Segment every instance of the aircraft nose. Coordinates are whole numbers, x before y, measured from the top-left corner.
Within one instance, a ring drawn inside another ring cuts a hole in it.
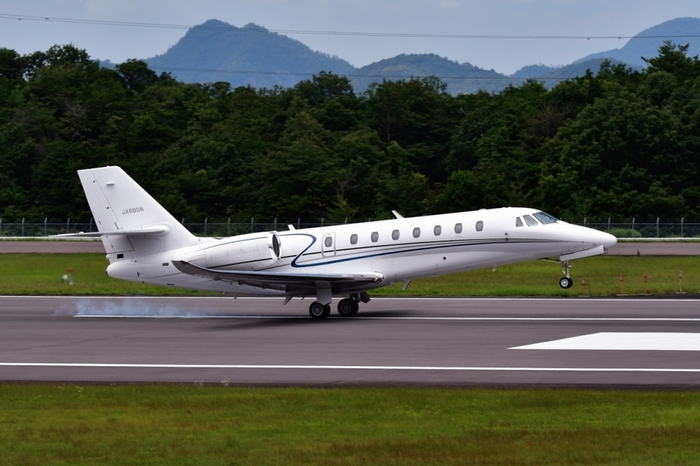
[[[606,248],[613,246],[617,243],[617,238],[609,233],[583,226],[573,226],[575,230],[571,231],[578,237],[580,242],[596,246],[603,246]]]
[[[601,244],[607,248],[613,246],[617,243],[617,238],[614,236],[608,233],[604,232],[598,232],[600,235],[600,244]]]
[[[617,238],[609,233],[601,231],[588,228],[588,235],[587,242],[597,245],[601,245],[607,248],[611,247],[617,243]]]

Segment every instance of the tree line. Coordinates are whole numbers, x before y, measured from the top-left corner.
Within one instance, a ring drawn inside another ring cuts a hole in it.
[[[102,67],[84,51],[69,44],[23,56],[10,49],[0,49],[0,219],[87,219],[91,216],[75,170],[106,165],[120,165],[179,219],[272,219],[323,218],[328,222],[389,218],[393,209],[407,216],[505,206],[533,206],[572,222],[598,218],[700,218],[700,60],[687,56],[687,47],[666,42],[642,72],[605,62],[597,72],[562,81],[550,89],[534,79],[495,93],[449,95],[443,82],[435,77],[376,82],[358,95],[347,78],[324,71],[289,88],[232,87],[227,83],[187,84],[151,70],[143,61],[129,60],[110,69]]]

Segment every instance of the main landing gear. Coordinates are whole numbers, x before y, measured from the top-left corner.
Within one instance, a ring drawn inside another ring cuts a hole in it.
[[[343,317],[350,317],[354,316],[358,313],[359,309],[359,303],[354,299],[350,298],[345,298],[338,302],[337,309],[339,315]]]
[[[569,261],[564,261],[562,264],[562,272],[565,276],[560,279],[559,282],[560,287],[564,289],[570,289],[573,285],[573,280],[570,275],[569,270],[570,272],[571,265]]]
[[[359,308],[359,302],[367,303],[370,299],[366,292],[352,294],[351,297],[340,300],[337,305],[337,312],[342,317],[352,317],[358,314]],[[312,318],[317,319],[325,319],[330,315],[331,309],[330,304],[323,304],[315,300],[309,307],[309,313]]]
[[[329,303],[325,305],[318,302],[313,302],[309,307],[309,313],[312,318],[317,319],[324,319],[328,317],[331,311]]]

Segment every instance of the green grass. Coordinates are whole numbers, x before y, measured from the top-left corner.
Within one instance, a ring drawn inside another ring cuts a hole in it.
[[[571,271],[575,286],[568,290],[559,289],[558,280],[561,276],[560,266],[556,263],[535,261],[499,267],[494,273],[491,268],[414,281],[406,291],[402,291],[402,283],[373,291],[372,296],[581,296],[612,296],[620,293],[620,275],[625,274],[623,293],[633,295],[642,294],[644,290],[643,276],[647,274],[647,293],[657,295],[676,294],[680,289],[678,273],[683,270],[683,292],[700,293],[700,259],[693,257],[601,256],[574,261]],[[109,278],[104,273],[107,263],[102,254],[0,254],[0,294],[7,295],[205,295],[201,292],[132,283]],[[61,281],[68,268],[73,269],[73,286]],[[585,291],[581,285],[582,277],[588,282]]]
[[[500,465],[515,464],[559,465],[590,465],[698,464],[700,460],[700,392],[641,392],[519,389],[514,390],[407,388],[255,388],[188,385],[155,385],[103,386],[0,384],[0,463],[23,465],[66,464],[142,465],[147,464],[268,465],[355,465],[374,464],[419,465],[444,464]]]
[[[700,260],[696,257],[600,256],[573,261],[571,272],[574,283],[572,288],[563,291],[558,285],[558,280],[562,276],[560,264],[544,261],[533,261],[500,267],[494,272],[490,268],[420,280],[411,283],[406,291],[415,296],[563,296],[611,296],[620,294],[620,274],[625,276],[623,293],[631,295],[644,294],[644,276],[647,275],[646,290],[647,294],[662,295],[674,294],[680,291],[679,271],[683,271],[682,292],[695,293],[700,292]],[[374,291],[374,295],[403,295],[400,284],[392,288],[385,288]],[[585,278],[587,284],[584,289],[580,282]]]
[[[0,294],[5,295],[168,295],[204,295],[200,292],[128,282],[107,277],[105,271],[108,263],[103,254],[80,253],[76,254],[0,254]],[[68,269],[72,269],[73,285],[68,284],[63,278]]]

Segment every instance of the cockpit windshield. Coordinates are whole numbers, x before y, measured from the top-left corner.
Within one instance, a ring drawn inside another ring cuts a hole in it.
[[[544,212],[537,212],[539,213],[534,213],[533,216],[542,224],[546,224],[555,223],[559,220],[558,219]]]
[[[528,227],[537,226],[538,226],[538,222],[533,218],[529,215],[524,215],[523,217]]]

